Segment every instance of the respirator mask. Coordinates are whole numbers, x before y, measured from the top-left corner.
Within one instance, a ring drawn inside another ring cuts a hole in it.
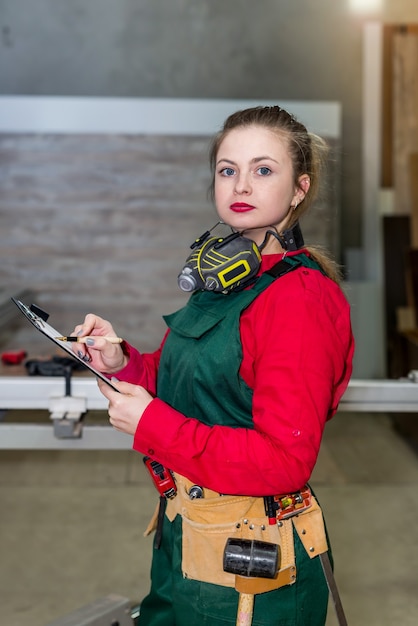
[[[255,280],[261,263],[261,252],[265,246],[270,235],[274,236],[286,251],[292,251],[301,248],[304,244],[303,237],[298,222],[281,234],[269,229],[261,246],[257,246],[254,242],[239,232],[233,232],[225,237],[211,237],[211,232],[222,222],[218,222],[212,229],[207,231],[196,240],[190,247],[192,251],[178,277],[178,285],[184,292],[191,292],[199,289],[224,293],[241,290]]]

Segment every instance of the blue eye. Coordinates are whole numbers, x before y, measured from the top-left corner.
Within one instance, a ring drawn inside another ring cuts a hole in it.
[[[233,168],[229,167],[226,167],[220,170],[220,174],[227,177],[233,176],[235,174],[235,170]]]
[[[261,166],[263,167],[258,168],[257,172],[262,176],[267,176],[271,173],[271,169],[265,166]]]

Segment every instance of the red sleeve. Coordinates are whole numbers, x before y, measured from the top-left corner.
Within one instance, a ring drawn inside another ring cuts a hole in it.
[[[135,348],[126,342],[124,342],[124,351],[129,360],[126,366],[121,370],[112,375],[119,380],[142,386],[152,395],[156,395],[156,386],[158,370],[162,348],[168,333],[168,330],[158,350],[153,353],[146,353],[142,354]]]
[[[139,422],[134,441],[134,449],[153,456],[166,466],[186,476],[192,481],[222,493],[233,494],[264,495],[296,491],[309,480],[317,458],[325,422],[334,414],[349,381],[354,347],[348,305],[339,287],[316,270],[300,269],[278,279],[254,301],[242,315],[240,327],[244,356],[240,372],[246,383],[253,388],[253,429],[205,425],[192,417],[186,417],[158,399],[152,400]]]

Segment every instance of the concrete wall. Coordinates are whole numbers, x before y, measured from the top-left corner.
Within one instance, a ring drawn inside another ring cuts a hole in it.
[[[142,99],[30,98],[0,97],[0,287],[31,288],[36,294],[35,302],[51,314],[51,323],[58,329],[72,329],[90,309],[113,321],[119,333],[146,351],[157,348],[165,329],[161,316],[182,306],[187,299],[177,286],[177,276],[195,238],[217,222],[216,214],[207,196],[210,180],[208,152],[210,138],[228,114],[237,109],[237,101]],[[305,242],[322,245],[336,254],[338,242],[336,223],[339,205],[335,184],[338,163],[332,157],[323,193],[301,222]],[[326,138],[333,154],[339,152],[340,106],[291,103],[307,124]],[[37,337],[27,324],[20,333],[10,338],[12,348],[28,345],[42,351],[51,347],[42,336]],[[123,132],[114,132],[114,117],[124,122]],[[228,234],[229,230],[218,229],[214,234]]]
[[[380,14],[353,15],[349,10],[349,0],[259,0],[256,4],[236,0],[117,0],[0,0],[0,94],[200,98],[250,98],[290,100],[339,100],[343,106],[342,199],[341,227],[342,248],[361,246],[361,116],[362,30],[364,20],[418,21],[418,5],[412,0],[386,1]]]
[[[343,102],[342,219],[343,247],[360,245],[361,231],[361,145],[361,22],[350,18],[342,0],[260,0],[256,3],[210,0],[111,0],[0,0],[1,32],[0,71],[0,94],[144,97],[272,99],[287,100],[330,100]]]

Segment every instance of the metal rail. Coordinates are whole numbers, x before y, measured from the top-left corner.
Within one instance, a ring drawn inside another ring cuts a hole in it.
[[[45,410],[50,413],[47,423],[0,423],[0,449],[80,449],[84,450],[101,449],[130,449],[132,445],[132,438],[115,430],[110,426],[88,423],[89,419],[83,417],[90,411],[107,411],[107,401],[99,391],[96,382],[93,378],[73,378],[71,382],[72,396],[65,396],[65,379],[56,377],[12,377],[2,376],[0,380],[0,410],[4,413],[10,410]],[[413,370],[406,379],[392,380],[352,380],[349,385],[340,403],[339,412],[393,412],[418,413],[418,371]]]

